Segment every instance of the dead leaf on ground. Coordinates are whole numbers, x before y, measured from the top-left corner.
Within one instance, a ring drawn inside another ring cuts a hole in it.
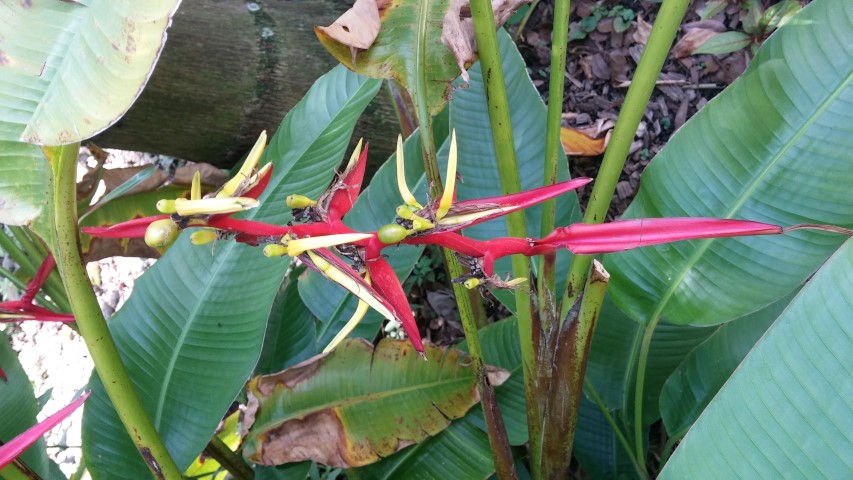
[[[614,125],[613,121],[600,119],[595,125],[581,128],[569,128],[565,127],[561,128],[561,140],[564,150],[567,155],[583,156],[595,156],[603,154],[609,141],[610,134]]]
[[[694,28],[687,32],[675,45],[672,50],[672,56],[675,58],[683,58],[692,55],[695,50],[709,39],[719,33],[716,31],[704,28]]]
[[[380,27],[380,21],[378,0],[356,0],[352,7],[344,13],[328,27],[316,27],[333,39],[345,45],[349,46],[352,51],[353,63],[355,63],[355,57],[358,51],[368,49],[372,45],[379,33]]]
[[[633,35],[634,41],[644,46],[647,42],[652,29],[652,25],[644,20],[641,16],[638,16],[636,23],[636,30]]]
[[[460,69],[462,77],[465,82],[469,81],[466,65],[472,64],[477,58],[477,48],[469,0],[452,0],[444,19],[441,39],[443,44],[452,51]],[[520,6],[529,2],[531,0],[492,0],[492,7],[496,26],[500,28]]]

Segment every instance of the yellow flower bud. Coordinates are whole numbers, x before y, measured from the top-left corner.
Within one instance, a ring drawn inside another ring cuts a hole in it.
[[[286,201],[287,206],[293,209],[299,209],[308,207],[316,205],[316,201],[312,200],[305,196],[296,194],[287,196]]]
[[[161,199],[156,203],[156,207],[159,212],[166,214],[172,214],[176,213],[175,200],[165,199]]]
[[[205,229],[201,230],[198,230],[192,233],[190,237],[190,240],[193,245],[204,245],[210,243],[214,241],[218,238],[218,233],[214,230]]]
[[[481,284],[481,280],[477,278],[469,278],[463,282],[463,286],[468,289],[473,289],[480,285]]]
[[[287,254],[287,248],[280,244],[267,244],[263,250],[263,254],[268,257],[279,257]]]

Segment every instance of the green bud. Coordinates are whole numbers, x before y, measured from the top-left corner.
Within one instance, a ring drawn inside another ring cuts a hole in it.
[[[377,232],[379,240],[384,244],[389,245],[399,243],[407,237],[409,233],[405,227],[397,224],[388,224],[381,227]]]
[[[154,248],[162,248],[167,247],[173,243],[178,236],[179,230],[176,224],[170,219],[160,219],[149,224],[144,236],[144,240],[146,244]]]
[[[463,286],[468,289],[473,289],[480,285],[481,284],[481,280],[477,278],[469,278],[463,282]]]

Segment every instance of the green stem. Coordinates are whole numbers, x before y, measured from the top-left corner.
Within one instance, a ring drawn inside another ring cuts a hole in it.
[[[597,406],[614,433],[618,441],[631,460],[639,476],[643,479],[648,479],[648,476],[638,462],[634,451],[624,434],[621,430],[601,397],[595,388],[589,380],[585,378],[584,383],[584,390],[590,397]]]
[[[234,452],[220,439],[215,434],[203,451],[219,463],[223,468],[229,472],[234,479],[241,480],[253,480],[255,477],[255,472],[245,461],[242,457]]]
[[[0,248],[12,257],[12,258],[18,265],[26,276],[30,277],[34,276],[37,270],[38,266],[34,264],[34,259],[25,253],[6,232],[6,231],[0,228]]]
[[[519,23],[515,35],[513,35],[513,41],[517,43],[521,37],[528,21],[537,6],[538,6],[539,0],[533,0],[529,5],[528,9],[521,21]]]
[[[647,43],[627,93],[593,188],[583,221],[587,223],[604,223],[615,188],[627,157],[629,149],[669,51],[690,0],[664,0],[657,15]],[[587,255],[574,255],[570,269],[567,293],[563,300],[563,310],[567,310],[572,304],[585,280],[592,258]]]
[[[485,87],[485,93],[502,192],[507,194],[521,191],[509,109],[491,2],[487,0],[472,0],[471,5],[473,21]],[[542,430],[542,417],[540,413],[544,407],[544,398],[537,395],[535,371],[536,357],[533,344],[532,317],[529,307],[530,303],[530,294],[518,288],[515,293],[526,398],[528,409],[528,428],[531,440],[531,454],[535,457],[541,455],[541,445],[536,446]],[[506,218],[509,236],[524,238],[528,236],[523,212],[510,213]],[[517,278],[529,278],[529,265],[526,258],[517,255],[512,257],[513,276]],[[538,466],[538,458],[530,463]]]
[[[560,137],[568,37],[570,0],[555,0],[554,17],[552,33],[551,59],[548,101],[544,171],[544,185],[552,185],[557,181],[560,152],[562,148]],[[550,299],[558,295],[556,291],[556,255],[543,255],[539,261],[538,295],[540,308],[554,308]],[[543,205],[540,235],[545,238],[554,228],[556,200],[548,200]],[[540,318],[546,319],[554,317],[543,313]],[[546,324],[543,328],[547,330],[550,326]]]
[[[683,434],[679,435],[670,436],[667,440],[663,448],[660,464],[659,470],[662,471],[669,459],[672,454],[676,444],[683,438]]]
[[[500,480],[517,478],[511,451],[502,417],[495,397],[484,368],[484,363],[477,329],[468,293],[460,289],[461,285],[454,285],[454,291],[470,354],[478,376],[478,390],[480,394],[497,476]],[[426,48],[427,42],[421,41],[418,53],[418,74],[417,87],[413,100],[415,104],[424,159],[424,168],[427,179],[431,187],[430,198],[439,198],[443,191],[432,127],[432,118],[429,112],[426,96],[426,85],[425,68],[427,55]],[[453,252],[448,249],[442,249],[449,273],[453,278],[462,275],[462,269]],[[426,39],[427,16],[425,11],[421,11],[418,38]],[[422,2],[421,8],[425,10],[428,6],[428,2]],[[446,179],[451,182],[456,179]]]
[[[542,464],[539,470],[541,477],[547,479],[566,478],[569,472],[573,443],[583,389],[583,384],[591,342],[609,279],[609,276],[600,263],[595,261],[592,271],[584,288],[584,293],[579,304],[569,311],[570,318],[564,322],[564,328],[560,329],[553,364],[560,367],[554,369],[548,395],[547,410],[543,430],[543,447]]]
[[[56,258],[80,332],[85,341],[98,374],[122,422],[150,470],[157,479],[181,479],[181,473],[168,453],[147,413],[125,368],[98,304],[80,257],[76,204],[76,161],[79,144],[45,148],[46,156],[51,160],[55,174],[55,229],[57,237],[57,247]]]

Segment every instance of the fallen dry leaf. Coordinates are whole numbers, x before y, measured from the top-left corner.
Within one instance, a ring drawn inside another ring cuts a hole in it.
[[[472,64],[477,58],[477,48],[469,0],[452,0],[447,12],[444,17],[441,40],[444,45],[453,52],[454,56],[461,71],[461,75],[465,83],[469,81],[466,65]],[[491,0],[496,25],[499,29],[520,6],[529,2],[531,0]]]
[[[350,47],[353,57],[353,63],[355,63],[355,56],[359,50],[366,50],[372,45],[378,35],[380,27],[379,7],[376,0],[356,0],[353,6],[343,14],[328,27],[316,27],[336,41]]]
[[[692,55],[694,51],[712,37],[717,35],[719,33],[711,29],[699,28],[694,28],[687,32],[675,45],[672,50],[672,56],[675,58],[683,58]]]
[[[609,141],[609,137],[613,127],[613,121],[601,119],[596,124],[588,127],[578,128],[572,128],[562,127],[560,136],[564,151],[567,155],[584,156],[595,156],[603,154]]]
[[[633,35],[634,41],[644,46],[647,42],[652,29],[652,25],[644,20],[641,16],[638,16],[636,24],[636,30]]]

